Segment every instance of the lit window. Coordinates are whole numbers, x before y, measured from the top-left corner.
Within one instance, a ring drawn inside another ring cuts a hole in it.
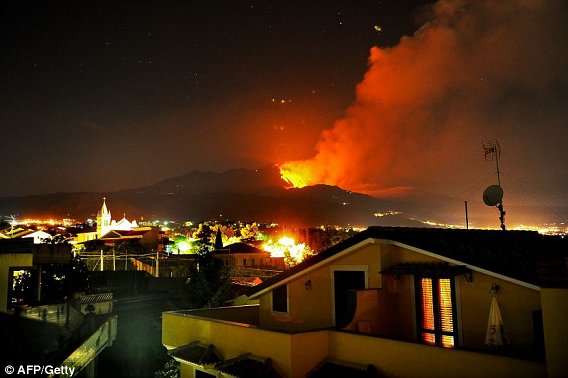
[[[283,285],[272,290],[272,311],[276,312],[280,312],[287,313],[288,311],[288,294],[287,285]]]
[[[417,299],[417,310],[419,337],[422,342],[432,345],[436,345],[451,348],[455,347],[457,339],[457,332],[455,320],[455,297],[453,279],[449,278],[439,278],[417,277],[415,279]]]

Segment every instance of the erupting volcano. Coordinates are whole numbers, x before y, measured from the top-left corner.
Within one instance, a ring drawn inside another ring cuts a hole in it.
[[[322,184],[335,185],[345,189],[371,194],[378,194],[402,188],[411,188],[451,195],[469,195],[472,186],[484,181],[491,172],[483,163],[481,144],[484,140],[496,138],[505,143],[510,164],[507,168],[512,177],[543,177],[542,168],[560,167],[562,152],[562,115],[553,111],[560,100],[557,93],[566,82],[564,70],[567,66],[566,41],[562,34],[566,6],[560,1],[543,2],[531,1],[494,2],[495,1],[440,1],[427,10],[423,26],[411,37],[405,37],[393,48],[372,47],[368,61],[368,70],[356,89],[356,100],[332,127],[322,132],[312,157],[301,160],[288,161],[279,165],[282,178],[294,187]],[[553,133],[548,134],[538,131],[543,127]],[[538,165],[530,159],[539,155]],[[559,179],[566,180],[565,174]]]

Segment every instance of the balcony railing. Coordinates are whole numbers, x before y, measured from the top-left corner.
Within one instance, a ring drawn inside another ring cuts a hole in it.
[[[463,377],[496,376],[533,377],[546,377],[546,368],[543,363],[457,349],[450,349],[397,340],[387,339],[371,335],[329,329],[299,332],[278,332],[258,327],[257,317],[259,308],[254,306],[169,312],[163,313],[163,327],[162,342],[169,349],[185,345],[197,341],[206,344],[213,344],[225,360],[249,353],[259,356],[270,357],[274,364],[283,375],[289,377],[303,377],[318,364],[327,359],[339,360],[363,365],[372,364],[385,376],[411,377],[422,376],[454,376],[458,374]]]

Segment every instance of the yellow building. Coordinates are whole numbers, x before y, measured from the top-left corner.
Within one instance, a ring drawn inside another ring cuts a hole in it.
[[[275,376],[290,377],[353,376],[432,377],[448,376],[477,377],[559,377],[567,374],[566,343],[568,336],[568,291],[566,287],[566,256],[568,244],[565,239],[540,235],[535,232],[370,227],[365,231],[321,253],[253,288],[248,294],[249,299],[258,301],[258,305],[169,312],[163,314],[163,344],[181,365],[182,377],[211,376],[220,377],[247,376],[253,369],[256,373],[265,369]],[[542,261],[552,261],[552,266],[561,266],[554,279],[543,280],[538,269]],[[494,324],[489,321],[493,298],[500,310],[502,324]]]

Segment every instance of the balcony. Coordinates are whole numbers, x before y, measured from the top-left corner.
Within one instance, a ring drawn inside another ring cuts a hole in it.
[[[275,331],[259,327],[259,305],[167,312],[163,313],[162,341],[164,346],[170,349],[196,342],[206,345],[213,345],[224,361],[248,354],[270,358],[277,371],[286,377],[304,377],[324,360],[342,361],[363,366],[371,364],[384,376],[410,377],[423,376],[455,376],[457,372],[463,377],[495,376],[512,377],[546,377],[546,368],[543,363],[457,349],[451,349],[429,346],[416,343],[383,338],[373,335],[330,329],[324,329],[300,332],[287,332]]]

